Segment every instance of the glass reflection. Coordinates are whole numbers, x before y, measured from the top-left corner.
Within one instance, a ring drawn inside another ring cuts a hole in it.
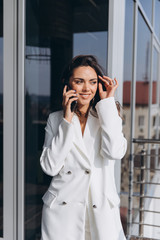
[[[138,14],[138,31],[137,52],[137,64],[136,85],[136,100],[135,131],[135,137],[142,138],[147,138],[148,136],[148,118],[149,100],[149,96],[150,76],[150,72],[151,58],[150,60],[151,52],[151,33],[148,28],[140,12]],[[144,119],[143,121],[140,119]]]
[[[154,46],[153,57],[153,63],[152,67],[153,69],[153,75],[152,90],[152,104],[156,104],[157,102],[157,97],[158,87],[157,89],[158,83],[158,73],[159,69],[158,58],[158,52]]]
[[[151,23],[152,17],[152,0],[140,0],[140,1],[145,12],[147,16]]]
[[[49,113],[50,105],[50,63],[47,58],[50,54],[48,49],[27,46],[26,49],[25,75],[26,77],[25,81],[26,85],[26,161],[25,165],[26,173],[26,184],[25,186],[26,196],[25,200],[26,204],[26,216],[25,223],[26,235],[26,239],[38,239],[40,230],[41,212],[41,197],[45,188],[45,183],[47,186],[48,179],[42,174],[38,161],[41,151],[43,143],[44,128],[46,124],[46,119]]]
[[[125,38],[124,65],[124,72],[123,93],[123,130],[126,138],[128,142],[128,145],[127,152],[124,158],[122,159],[121,164],[121,208],[123,212],[122,217],[122,222],[126,233],[127,227],[127,220],[128,200],[128,186],[129,182],[128,181],[129,169],[128,162],[129,164],[130,145],[129,147],[130,139],[130,131],[127,130],[130,129],[131,119],[131,93],[132,71],[132,60],[133,54],[132,56],[133,36],[133,20],[134,2],[131,0],[130,1],[126,1],[125,20]]]
[[[136,78],[135,101],[135,110],[134,127],[135,131],[133,137],[139,139],[148,138],[149,136],[148,128],[149,118],[149,100],[150,78],[151,55],[151,34],[145,21],[140,12],[138,12],[138,18],[137,41],[137,53]],[[134,181],[138,181],[141,179],[140,164],[141,155],[139,154],[143,145],[134,144],[134,168],[135,166],[134,173]],[[133,198],[133,209],[134,207],[133,221],[139,221],[139,198]],[[140,193],[140,184],[133,184],[133,191],[136,195]],[[147,166],[149,167],[150,160],[151,159],[147,158]],[[137,228],[135,227],[133,232],[137,232]]]
[[[158,87],[159,71],[159,54],[156,48],[154,46],[153,55],[153,73],[152,92],[152,104],[156,104],[154,105],[152,105],[151,114],[151,130],[150,134],[151,138],[156,139],[160,139],[159,128],[159,111],[160,113],[158,102],[158,95],[160,95]],[[151,163],[155,168],[159,168],[159,153],[160,147],[157,145],[156,145],[152,147],[151,152],[152,156],[151,159]]]
[[[155,12],[154,17],[155,15],[154,20],[154,28],[157,36],[160,41],[160,23],[159,25],[160,21],[160,1],[159,0],[155,0]]]
[[[107,57],[106,59],[107,53],[107,31],[101,31],[97,32],[93,32],[81,33],[77,33],[73,34],[73,56],[75,56],[81,54],[91,54],[96,56],[99,62],[104,69],[106,69],[107,63]],[[99,46],[97,49],[97,43]],[[103,46],[104,47],[99,47],[101,46]]]
[[[42,196],[48,187],[50,178],[43,173],[39,164],[39,158],[42,150],[44,138],[44,130],[48,116],[51,111],[55,111],[59,109],[61,104],[60,93],[60,76],[65,64],[75,55],[80,54],[91,54],[96,55],[106,70],[107,58],[108,4],[108,0],[92,1],[87,0],[85,1],[80,0],[78,1],[68,0],[61,1],[57,0],[53,1],[46,1],[26,0],[26,41],[25,80],[26,102],[26,121],[25,126],[26,130],[25,145],[26,151],[25,158],[25,240],[31,240],[40,239]]]
[[[3,237],[3,2],[4,1],[0,0],[0,237]]]

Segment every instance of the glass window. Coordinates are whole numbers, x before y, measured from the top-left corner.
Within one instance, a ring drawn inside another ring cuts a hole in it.
[[[81,54],[91,54],[95,55],[98,59],[100,64],[102,65],[104,69],[106,69],[107,63],[107,43],[108,35],[107,37],[108,31],[108,4],[106,0],[96,1],[84,1],[80,0],[82,1],[76,1],[73,5],[74,9],[73,18],[73,56]]]
[[[152,67],[153,71],[152,91],[152,104],[156,104],[157,105],[152,105],[151,113],[152,119],[153,120],[151,126],[151,138],[155,138],[159,139],[159,125],[158,121],[159,115],[159,110],[158,99],[159,95],[160,95],[158,86],[159,82],[159,53],[155,47],[153,49],[153,62]],[[158,149],[158,146],[155,147]],[[158,159],[157,162],[158,164]],[[158,151],[157,149],[156,151]]]
[[[133,21],[134,5],[134,1],[132,0],[128,0],[130,1],[124,1],[126,2],[125,11],[125,29],[124,60],[124,72],[123,93],[123,115],[125,116],[123,119],[123,131],[126,138],[128,142],[128,145],[127,152],[124,158],[122,159],[121,164],[121,206],[124,210],[124,214],[122,219],[125,232],[126,232],[127,226],[127,217],[128,199],[128,195],[126,194],[128,191],[128,183],[129,167],[128,162],[129,164],[130,148],[129,144],[130,142],[130,131],[127,130],[130,129],[131,125],[131,90],[132,74],[132,70],[133,48]]]
[[[152,67],[153,71],[153,75],[152,90],[152,104],[156,104],[157,102],[157,95],[158,87],[157,89],[158,83],[158,77],[159,65],[158,56],[158,52],[154,46],[153,55],[153,63]]]
[[[139,127],[143,127],[144,125],[144,116],[139,116],[139,120],[138,123]]]
[[[149,95],[150,83],[151,83],[150,79],[151,57],[151,33],[145,21],[140,12],[139,10],[137,18],[138,16],[137,22],[138,20],[137,29],[137,46],[136,71],[137,69],[136,76],[135,101],[135,110],[134,127],[135,131],[134,133],[134,137],[139,139],[148,138],[149,132],[148,134],[149,112]],[[140,157],[139,153],[141,144],[134,144],[135,164],[135,166],[138,166],[140,162]],[[139,192],[140,190],[139,185],[134,184],[134,192]],[[135,168],[134,173],[135,177],[139,175],[139,170]],[[139,200],[137,199],[134,203],[134,208],[137,205]],[[149,168],[149,160],[147,160],[147,165]],[[135,214],[133,217],[133,221],[135,221]],[[137,214],[137,210],[135,213]]]
[[[147,16],[151,23],[152,17],[152,0],[140,0],[140,1],[145,12]]]
[[[137,50],[137,63],[136,84],[136,108],[135,115],[136,113],[135,119],[136,117],[135,126],[135,137],[138,137],[140,133],[139,134],[140,129],[137,127],[138,121],[138,117],[139,115],[143,115],[146,119],[145,124],[145,128],[144,137],[147,138],[148,136],[148,118],[149,100],[149,96],[150,76],[151,54],[151,33],[142,16],[140,12],[138,14],[138,29]]]
[[[50,112],[57,110],[61,107],[60,88],[60,77],[65,64],[74,56],[78,54],[91,54],[95,55],[106,70],[108,27],[108,0],[96,0],[92,1],[88,0],[69,1],[65,0],[46,1],[26,0],[26,26],[25,75],[26,107],[25,112],[26,117],[25,126],[26,130],[25,145],[25,222],[25,240],[31,240],[40,239],[42,202],[41,198],[48,187],[51,179],[43,173],[40,167],[39,160],[43,146],[46,121]]]
[[[155,15],[154,22],[154,28],[157,36],[160,41],[160,1],[159,0],[155,0],[155,12],[154,17]]]
[[[152,119],[152,126],[155,127],[156,125],[156,116],[153,116]]]
[[[104,69],[106,69],[107,63],[107,57],[106,59],[107,53],[107,33],[109,32],[105,31],[100,31],[96,32],[78,33],[74,33],[73,38],[73,55],[75,56],[81,54],[92,54],[96,56],[99,61],[99,62]],[[99,46],[97,49],[97,42]]]
[[[0,0],[0,237],[3,237],[3,0]]]

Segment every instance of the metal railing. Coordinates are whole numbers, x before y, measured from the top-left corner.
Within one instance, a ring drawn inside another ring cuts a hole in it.
[[[157,210],[150,209],[148,204],[148,209],[146,205],[148,201],[153,201],[160,200],[160,190],[159,192],[159,196],[156,196],[151,191],[151,186],[160,187],[160,182],[154,182],[154,177],[160,173],[160,151],[159,153],[160,145],[160,140],[152,139],[133,139],[133,143],[138,145],[136,146],[141,146],[141,150],[137,153],[135,153],[130,156],[129,177],[129,187],[128,210],[128,219],[127,240],[131,240],[135,239],[156,240],[160,239],[160,238],[154,238],[150,236],[148,237],[146,233],[147,228],[160,228],[160,207],[157,212]],[[154,219],[153,214],[159,214],[159,223],[157,224],[151,222],[146,222],[146,218],[147,214],[151,214]],[[151,192],[149,196],[148,192]],[[150,145],[154,145],[154,147]]]

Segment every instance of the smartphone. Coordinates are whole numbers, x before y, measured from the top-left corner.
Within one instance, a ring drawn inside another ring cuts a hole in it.
[[[72,102],[71,105],[71,112],[74,112],[76,108],[77,102],[76,100]]]
[[[71,105],[71,112],[74,112],[76,108],[77,102],[76,100],[72,102]],[[71,88],[71,87],[68,85],[67,91],[72,89]],[[72,96],[71,98],[73,98]]]

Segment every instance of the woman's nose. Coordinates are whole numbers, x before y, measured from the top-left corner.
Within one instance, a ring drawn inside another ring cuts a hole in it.
[[[86,82],[83,86],[83,91],[88,91],[89,89],[89,84],[87,83]]]

